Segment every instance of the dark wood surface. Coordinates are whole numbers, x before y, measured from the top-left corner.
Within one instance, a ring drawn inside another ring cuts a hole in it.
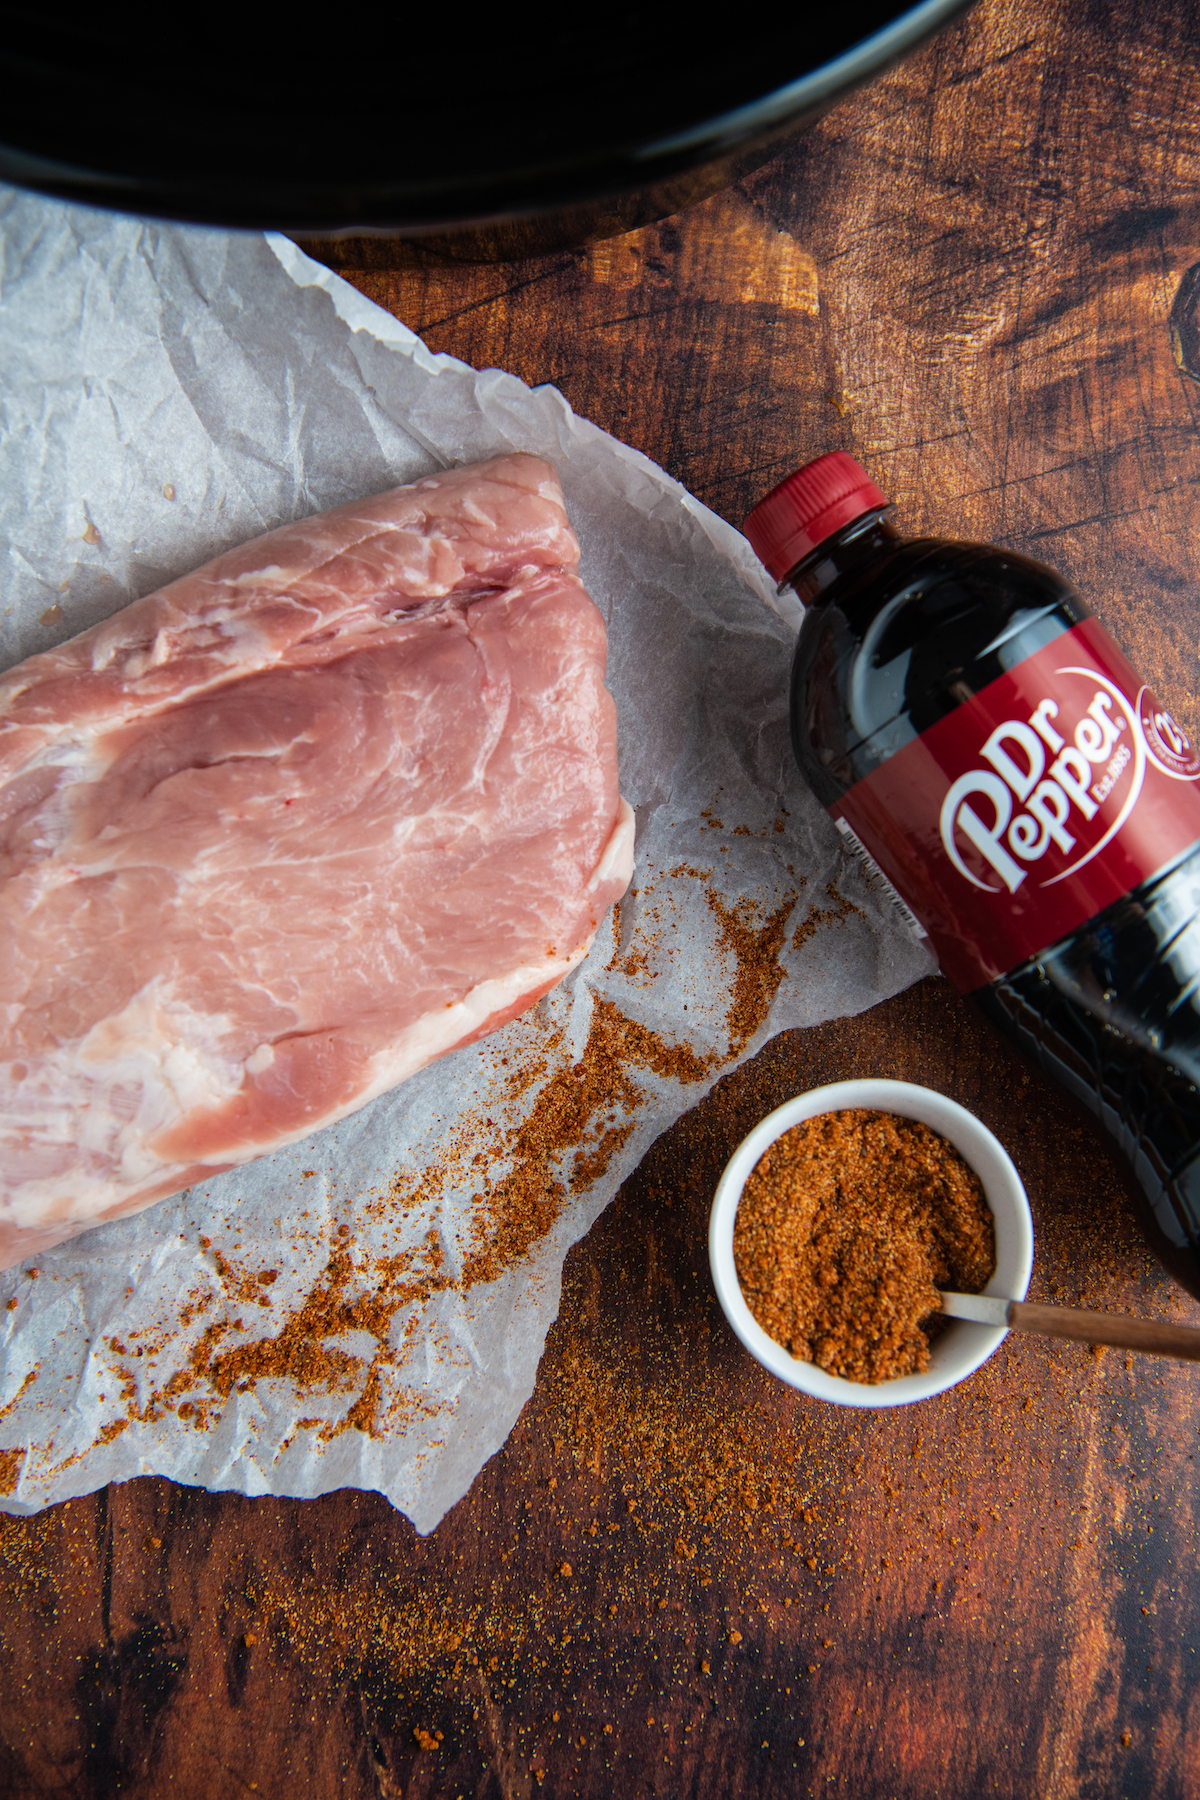
[[[457,1508],[425,1541],[377,1495],[344,1493],[313,1503],[239,1499],[142,1479],[23,1521],[0,1518],[0,1792],[16,1796],[325,1795],[524,1800],[531,1796],[1037,1796],[1200,1797],[1196,1463],[1200,1376],[1192,1367],[1012,1336],[975,1379],[923,1407],[876,1415],[833,1411],[780,1389],[742,1353],[721,1321],[706,1275],[706,1212],[722,1163],[741,1134],[791,1092],[847,1074],[891,1075],[932,1084],[974,1108],[1010,1147],[1032,1195],[1039,1243],[1032,1297],[1200,1321],[1140,1246],[1116,1168],[1092,1132],[937,979],[857,1018],[778,1038],[663,1137],[567,1265],[562,1310],[521,1424]],[[1176,366],[1168,317],[1188,270],[1200,261],[1200,23],[1186,5],[986,3],[736,189],[638,234],[520,265],[445,269],[392,242],[326,244],[319,254],[443,351],[559,386],[575,408],[647,452],[735,523],[771,483],[812,453],[850,447],[898,500],[902,525],[1011,543],[1068,572],[1194,733],[1200,620],[1200,387]],[[1184,287],[1175,340],[1185,362],[1194,336]]]

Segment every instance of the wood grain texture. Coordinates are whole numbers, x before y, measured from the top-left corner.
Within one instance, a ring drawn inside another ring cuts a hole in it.
[[[927,1082],[973,1107],[1011,1149],[1031,1194],[1039,1243],[1032,1299],[1200,1321],[1139,1245],[1117,1171],[1092,1133],[937,979],[856,1019],[778,1038],[663,1137],[566,1266],[562,1312],[521,1424],[450,1517],[425,1541],[376,1495],[345,1493],[309,1503],[212,1495],[147,1478],[0,1528],[0,1791],[16,1796],[314,1795],[489,1800],[602,1796],[1023,1796],[1198,1800],[1197,1372],[1145,1358],[1011,1336],[975,1379],[919,1409],[842,1414],[780,1389],[743,1354],[720,1320],[706,1272],[706,1209],[727,1154],[752,1124],[798,1088],[868,1073]],[[1194,732],[1200,611],[1200,389],[1173,362],[1167,316],[1183,275],[1200,260],[1200,57],[1189,7],[985,1],[969,18],[731,192],[630,237],[520,265],[442,270],[392,243],[326,245],[323,256],[442,351],[559,385],[575,408],[644,450],[735,523],[767,487],[808,455],[849,447],[895,495],[905,527],[996,539],[1047,557],[1069,574]]]

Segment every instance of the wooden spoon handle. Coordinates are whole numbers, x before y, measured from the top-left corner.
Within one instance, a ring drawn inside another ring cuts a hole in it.
[[[1200,1361],[1200,1329],[1169,1323],[1091,1311],[1012,1301],[1008,1309],[1008,1324],[1014,1329],[1084,1342],[1131,1349],[1146,1353]]]

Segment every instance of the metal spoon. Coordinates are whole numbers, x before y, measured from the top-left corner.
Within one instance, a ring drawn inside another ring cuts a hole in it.
[[[1044,1305],[990,1296],[945,1292],[940,1295],[941,1309],[948,1317],[1082,1342],[1125,1348],[1149,1354],[1200,1361],[1200,1329],[1158,1321],[1072,1308]]]

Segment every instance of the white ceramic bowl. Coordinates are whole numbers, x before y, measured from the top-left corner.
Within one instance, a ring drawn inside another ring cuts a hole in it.
[[[735,1333],[754,1357],[775,1376],[815,1397],[842,1405],[875,1408],[904,1404],[931,1397],[969,1376],[994,1353],[1007,1332],[1002,1328],[952,1321],[932,1346],[927,1371],[874,1384],[852,1382],[795,1358],[760,1327],[746,1304],[735,1269],[733,1253],[734,1220],[745,1181],[769,1145],[789,1128],[817,1115],[854,1108],[876,1110],[923,1122],[951,1143],[980,1178],[995,1224],[996,1270],[984,1293],[1024,1300],[1032,1271],[1033,1229],[1027,1197],[1015,1166],[995,1136],[962,1106],[924,1087],[880,1079],[837,1082],[793,1099],[765,1118],[739,1145],[720,1179],[711,1211],[709,1238],[710,1264],[718,1299]]]

